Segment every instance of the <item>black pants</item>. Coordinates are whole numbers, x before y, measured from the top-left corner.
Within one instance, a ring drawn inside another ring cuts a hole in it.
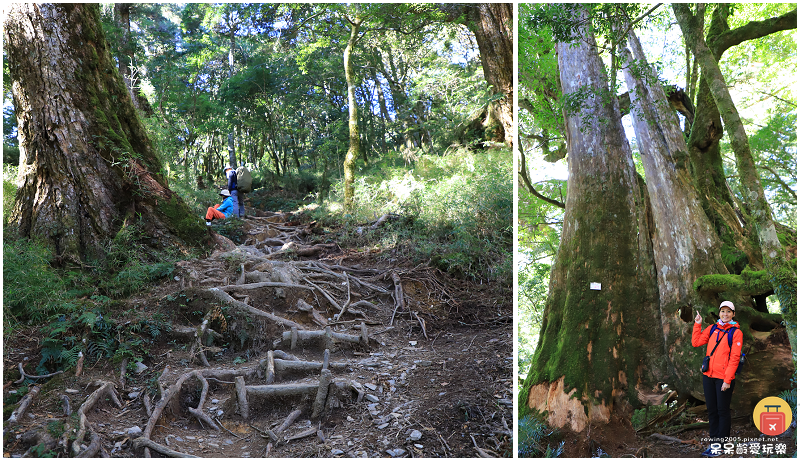
[[[730,405],[735,384],[735,380],[732,381],[729,389],[721,392],[721,386],[725,380],[710,377],[703,375],[703,385],[710,426],[709,435],[712,439],[717,438],[730,437],[731,421]]]

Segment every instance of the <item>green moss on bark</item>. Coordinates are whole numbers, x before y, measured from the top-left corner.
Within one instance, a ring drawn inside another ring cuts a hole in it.
[[[773,285],[769,275],[766,270],[758,271],[753,271],[746,267],[740,275],[732,274],[711,274],[699,278],[693,283],[693,288],[700,293],[718,293],[729,292],[744,296],[762,295],[773,290]]]

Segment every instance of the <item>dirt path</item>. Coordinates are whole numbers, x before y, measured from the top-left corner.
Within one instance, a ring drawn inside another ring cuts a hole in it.
[[[366,252],[340,248],[311,224],[294,223],[290,214],[245,219],[241,246],[220,237],[218,248],[209,258],[182,262],[175,277],[152,292],[130,299],[122,315],[136,317],[167,315],[173,328],[153,343],[140,371],[120,375],[119,366],[107,360],[88,360],[79,377],[73,369],[46,382],[15,424],[4,423],[4,454],[17,457],[39,443],[58,454],[126,457],[190,455],[202,457],[463,457],[512,456],[512,303],[509,292],[482,284],[466,284],[426,267],[413,267]],[[4,367],[15,369],[25,356],[35,357],[37,344],[22,333],[4,351]],[[71,401],[71,416],[65,416],[63,399]]]

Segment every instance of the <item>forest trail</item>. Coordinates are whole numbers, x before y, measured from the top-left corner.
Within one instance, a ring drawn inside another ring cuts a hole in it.
[[[14,425],[5,424],[4,454],[15,458],[39,443],[60,454],[123,457],[156,456],[241,457],[455,457],[512,456],[512,301],[502,288],[456,280],[428,266],[415,266],[365,250],[342,248],[313,223],[302,222],[289,213],[263,213],[240,221],[241,245],[213,232],[217,248],[208,258],[182,261],[169,281],[126,302],[131,316],[169,316],[172,327],[151,344],[140,372],[121,373],[120,365],[107,360],[88,361],[78,376],[73,368],[39,386],[39,393]],[[36,338],[21,335],[5,358],[5,369],[16,369],[25,357],[36,357]],[[235,221],[215,223],[211,229],[234,225]],[[71,402],[71,416],[65,416],[65,401]],[[53,433],[57,424],[64,434]]]

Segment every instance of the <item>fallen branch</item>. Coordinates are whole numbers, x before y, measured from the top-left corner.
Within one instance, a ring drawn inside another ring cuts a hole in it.
[[[350,277],[344,272],[346,282],[347,290],[347,299],[341,308],[340,312],[335,316],[335,320],[339,320],[346,310],[351,301],[351,300]]]
[[[35,397],[37,396],[40,390],[40,386],[36,385],[30,388],[29,392],[24,396],[16,410],[13,412],[7,421],[8,424],[14,424],[20,421],[24,417],[25,413]]]
[[[314,435],[317,433],[317,429],[312,427],[312,428],[306,430],[288,437],[286,439],[287,442],[304,438],[310,436]]]
[[[291,412],[283,422],[274,432],[277,435],[279,435],[287,429],[300,415],[302,413],[300,409],[296,409],[292,412]]]
[[[405,309],[405,304],[403,291],[400,276],[396,272],[392,272],[392,278],[395,288],[394,292],[395,302],[395,308],[392,315],[390,322],[390,326],[393,326],[393,321],[397,312],[398,308]]]
[[[318,390],[312,409],[313,409],[311,418],[316,419],[323,414],[325,405],[327,399],[328,391],[332,377],[332,372],[327,369],[321,370],[321,372]]]
[[[245,386],[244,378],[242,376],[238,376],[235,380],[235,388],[238,402],[239,406],[239,412],[241,416],[245,419],[249,419],[249,408]]]

